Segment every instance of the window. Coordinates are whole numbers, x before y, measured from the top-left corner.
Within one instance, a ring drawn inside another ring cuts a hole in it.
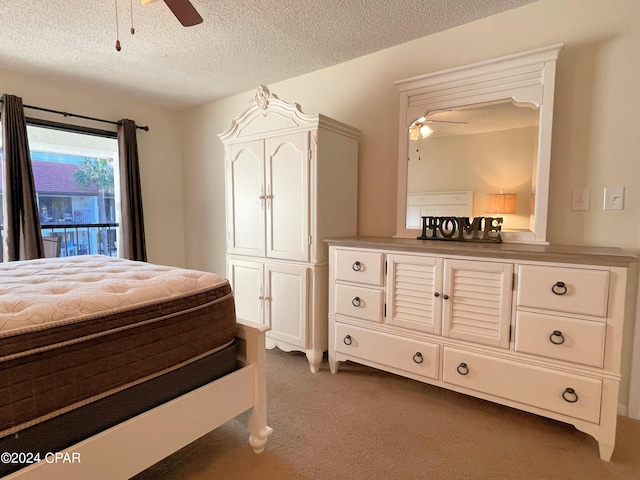
[[[61,238],[61,256],[93,254],[117,255],[118,245],[119,194],[118,189],[118,151],[116,133],[94,130],[89,132],[72,131],[70,126],[59,124],[34,125],[28,120],[27,129],[43,237],[52,236]]]

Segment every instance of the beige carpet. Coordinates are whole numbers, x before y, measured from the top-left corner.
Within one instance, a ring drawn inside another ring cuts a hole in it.
[[[338,374],[332,375],[325,360],[318,374],[310,374],[306,358],[299,354],[271,350],[267,352],[269,423],[274,431],[263,454],[255,455],[248,444],[244,425],[235,419],[135,477],[136,480],[257,479],[361,479],[506,480],[629,480],[640,479],[640,421],[619,417],[617,443],[611,463],[600,461],[596,440],[568,425],[351,363],[341,364]]]

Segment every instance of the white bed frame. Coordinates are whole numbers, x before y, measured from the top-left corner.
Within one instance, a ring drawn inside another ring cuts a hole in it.
[[[246,421],[249,434],[249,442],[255,453],[261,453],[272,430],[266,423],[266,363],[265,334],[270,327],[238,319],[239,359],[243,365],[240,369],[217,380],[115,426],[66,449],[56,457],[55,452],[40,461],[7,476],[4,480],[49,480],[55,478],[70,480],[107,480],[128,479],[230,420],[247,413]]]
[[[474,191],[448,191],[446,192],[433,192],[411,193],[407,195],[407,228],[422,229],[422,216],[450,216],[473,217],[473,209]]]

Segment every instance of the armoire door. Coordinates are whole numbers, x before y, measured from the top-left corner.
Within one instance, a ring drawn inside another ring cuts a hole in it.
[[[227,277],[231,285],[233,291],[236,313],[237,318],[246,320],[261,324],[265,324],[265,316],[264,267],[264,263],[259,261],[255,261],[233,258],[227,258]]]
[[[265,265],[266,302],[265,302],[267,322],[272,328],[268,336],[275,340],[280,340],[288,344],[306,348],[307,344],[308,302],[308,268],[304,266],[267,263]]]
[[[252,141],[229,145],[227,172],[227,253],[257,256],[265,256],[265,234],[266,190],[264,178],[264,140]]]
[[[266,159],[266,257],[299,261],[309,261],[309,167],[308,132],[298,132],[291,134],[268,138],[265,142]]]

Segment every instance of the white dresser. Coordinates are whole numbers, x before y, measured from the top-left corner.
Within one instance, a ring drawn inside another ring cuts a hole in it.
[[[614,447],[621,371],[623,335],[631,332],[631,322],[624,316],[633,295],[627,295],[629,269],[638,260],[617,249],[510,244],[486,244],[365,237],[329,239],[329,362],[332,373],[337,373],[338,362],[348,360],[572,424],[598,440],[601,459],[609,461]]]
[[[234,291],[237,317],[271,326],[267,335],[267,347],[306,352],[312,371],[317,371],[327,344],[327,285],[328,281],[327,248],[322,239],[328,236],[356,234],[358,130],[324,116],[303,114],[299,105],[283,102],[261,85],[248,107],[231,121],[231,126],[219,136],[225,146],[227,257],[227,276]]]

